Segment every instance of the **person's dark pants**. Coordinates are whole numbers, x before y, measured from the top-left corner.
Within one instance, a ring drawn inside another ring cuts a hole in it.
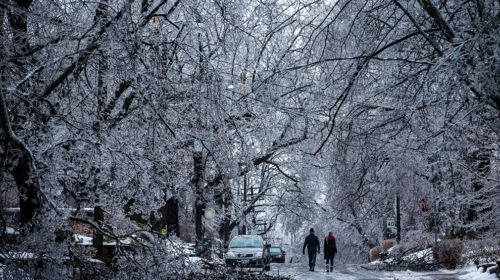
[[[332,271],[333,269],[333,260],[335,259],[331,258],[328,258],[330,259],[326,259],[326,270],[328,271]],[[329,263],[330,261],[330,265],[329,267]]]
[[[316,262],[316,255],[318,254],[314,253],[310,253],[308,254],[309,260],[309,266],[311,270],[315,268],[314,267]]]

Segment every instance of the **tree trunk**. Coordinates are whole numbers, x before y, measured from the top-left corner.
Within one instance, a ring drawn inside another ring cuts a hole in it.
[[[222,208],[224,209],[224,216],[222,224],[221,224],[219,232],[221,240],[223,241],[223,247],[227,247],[229,242],[230,232],[231,232],[230,228],[231,218],[230,208],[232,199],[232,195],[229,189],[224,195],[223,198]]]
[[[14,52],[18,58],[22,57],[26,54],[29,49],[28,41],[26,36],[27,28],[27,16],[26,14],[33,0],[15,0],[8,14],[8,19],[13,31],[13,38]],[[22,65],[22,61],[15,60],[16,63]]]
[[[175,234],[178,238],[180,236],[179,229],[179,216],[178,201],[176,197],[171,197],[166,201],[166,205],[160,209],[162,216],[162,228],[166,228],[167,230],[167,235],[170,236],[171,234]]]
[[[21,150],[16,162],[12,168],[11,173],[16,183],[19,192],[20,208],[20,222],[24,224],[28,223],[33,217],[35,213],[40,207],[40,201],[38,197],[38,188],[30,177],[32,170],[33,159],[26,145],[14,133],[11,126],[6,101],[3,91],[0,95],[0,118],[1,126],[4,131],[6,136],[6,140]],[[9,23],[12,28],[12,37],[15,56],[14,63],[22,66],[24,61],[23,57],[29,49],[29,45],[26,37],[27,27],[27,12],[33,0],[17,0],[12,2],[9,8],[4,2],[0,6],[2,10],[8,10],[7,15]],[[2,83],[6,82],[5,75],[5,69],[2,65],[1,71],[2,75]],[[9,153],[8,148],[4,152]]]
[[[103,235],[99,230],[94,228],[93,231],[93,240],[92,238],[93,245],[96,249],[96,258],[100,260],[103,260]],[[95,224],[101,225],[104,219],[104,213],[101,207],[100,206],[96,206],[95,208],[94,206],[94,216],[93,216]]]
[[[35,185],[30,178],[30,166],[29,164],[30,160],[23,155],[18,162],[13,168],[12,172],[11,172],[18,187],[19,194],[20,208],[20,223],[25,224],[29,222],[33,217],[35,213],[40,207],[40,202],[37,193],[38,193],[37,189]]]

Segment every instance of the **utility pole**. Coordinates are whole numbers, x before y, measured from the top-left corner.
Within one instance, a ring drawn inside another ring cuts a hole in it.
[[[205,202],[203,188],[203,161],[202,163],[203,155],[203,149],[202,144],[199,139],[194,140],[193,153],[194,176],[192,181],[194,185],[196,191],[195,206],[195,227],[196,241],[197,247],[202,246],[203,233],[202,214],[203,216],[205,206]]]
[[[245,174],[243,180],[244,180],[243,185],[243,202],[244,208],[247,204],[247,177]],[[246,228],[246,221],[244,220],[241,232],[241,234],[246,234],[247,229]]]
[[[438,232],[439,232],[438,225],[438,204],[437,199],[435,199],[434,216],[434,222],[433,224],[434,228],[435,242],[435,246],[437,246]]]
[[[401,218],[400,201],[400,197],[399,190],[396,196],[396,220],[397,242],[398,244],[401,240]]]

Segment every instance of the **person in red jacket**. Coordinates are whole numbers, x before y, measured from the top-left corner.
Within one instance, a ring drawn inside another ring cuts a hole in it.
[[[334,257],[337,252],[335,237],[333,236],[332,232],[329,232],[329,235],[325,237],[324,242],[324,258],[326,261],[326,271],[328,272],[333,271],[333,263]],[[330,261],[330,266],[329,264]]]

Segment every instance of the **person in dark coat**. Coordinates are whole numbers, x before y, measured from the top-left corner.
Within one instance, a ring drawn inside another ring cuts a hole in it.
[[[333,262],[335,254],[337,253],[336,242],[332,232],[329,232],[329,235],[325,237],[324,244],[324,258],[326,261],[326,271],[328,272],[333,271]]]
[[[306,237],[303,248],[303,254],[305,254],[305,250],[306,246],[308,250],[309,266],[309,271],[314,271],[314,268],[316,260],[316,255],[319,254],[320,250],[320,245],[319,240],[314,234],[314,230],[312,227],[310,230],[310,234]]]

